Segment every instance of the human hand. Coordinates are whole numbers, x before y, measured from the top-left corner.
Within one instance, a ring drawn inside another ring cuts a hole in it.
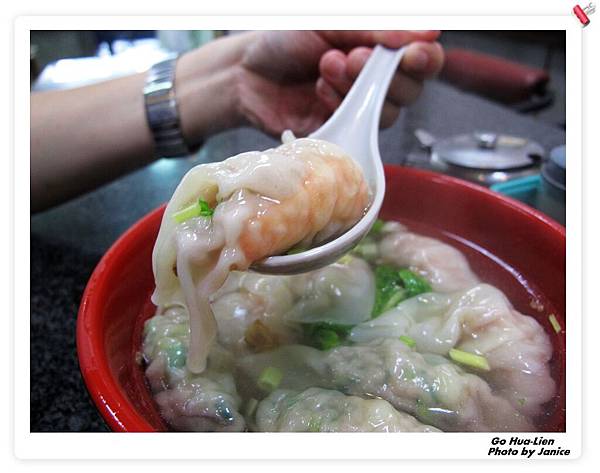
[[[412,103],[420,94],[424,80],[434,77],[442,68],[444,57],[442,46],[435,41],[440,32],[432,31],[270,31],[257,33],[251,36],[241,60],[241,69],[237,82],[239,108],[244,121],[276,136],[287,128],[299,135],[305,135],[318,128],[339,105],[370,55],[374,45],[379,43],[392,48],[397,48],[409,44],[398,70],[391,83],[382,113],[381,126],[390,126],[396,119],[402,106]]]

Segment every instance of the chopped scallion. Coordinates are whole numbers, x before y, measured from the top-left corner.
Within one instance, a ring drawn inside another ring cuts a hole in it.
[[[318,322],[316,323],[303,324],[304,334],[306,338],[306,343],[321,350],[328,350],[337,346],[341,345],[353,327],[353,325],[345,325],[326,322]]]
[[[200,217],[212,217],[214,211],[207,202],[202,199],[198,199],[198,201],[193,204],[178,211],[173,214],[173,218],[177,223],[181,223],[191,218]]]
[[[265,391],[271,391],[275,390],[279,386],[281,382],[283,377],[283,373],[279,368],[273,367],[266,367],[261,373],[258,379],[257,384],[259,388]]]
[[[388,301],[385,304],[381,310],[381,313],[387,312],[389,310],[394,308],[401,302],[406,299],[406,291],[401,289],[400,289],[392,295]]]
[[[351,254],[348,253],[348,254],[343,255],[337,262],[337,263],[347,265],[351,262],[353,258]]]
[[[316,342],[318,346],[321,350],[328,350],[335,347],[340,345],[341,341],[339,336],[334,330],[330,329],[323,328],[318,330],[315,335]]]
[[[368,236],[353,250],[353,253],[366,260],[370,261],[378,257],[378,248],[376,243],[372,241]]]
[[[385,224],[384,220],[378,219],[377,219],[371,228],[368,234],[371,236],[374,235],[378,235],[382,230]]]
[[[403,335],[402,334],[399,338],[402,342],[406,344],[408,347],[413,348],[416,346],[416,341],[410,337]]]
[[[308,431],[311,432],[320,432],[321,426],[322,425],[320,419],[310,418],[308,422]]]
[[[214,213],[214,209],[212,209],[208,203],[202,199],[199,199],[198,202],[200,209],[200,216],[208,217],[212,217]]]
[[[486,371],[490,371],[490,367],[487,359],[483,356],[472,353],[467,352],[453,348],[449,351],[449,355],[452,360],[458,363],[474,368]]]
[[[561,325],[559,323],[554,314],[550,314],[548,318],[553,328],[556,333],[560,333],[562,329]]]

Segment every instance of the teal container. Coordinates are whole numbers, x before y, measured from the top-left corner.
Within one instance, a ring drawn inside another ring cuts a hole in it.
[[[494,184],[490,188],[495,191],[508,196],[525,203],[532,207],[537,208],[538,195],[541,189],[542,182],[540,174],[538,174],[511,180],[506,182]]]
[[[560,195],[544,181],[543,177],[539,174],[530,176],[492,185],[490,189],[518,200],[545,213],[561,224],[565,225],[565,199],[564,194]]]

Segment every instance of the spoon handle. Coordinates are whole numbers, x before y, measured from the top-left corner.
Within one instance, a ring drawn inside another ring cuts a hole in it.
[[[375,221],[381,207],[385,190],[385,178],[378,145],[379,122],[383,105],[388,88],[405,49],[391,50],[378,45],[374,49],[369,59],[340,106],[328,121],[309,137],[331,142],[340,146],[361,166],[365,179],[373,193],[373,199],[367,212],[352,228],[337,238],[322,245],[295,255],[273,256],[253,264],[252,269],[260,272],[274,274],[295,274],[319,268],[336,260],[359,242],[367,233]]]

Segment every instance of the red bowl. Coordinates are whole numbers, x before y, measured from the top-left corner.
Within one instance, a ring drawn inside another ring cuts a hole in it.
[[[464,252],[473,268],[482,280],[498,286],[505,292],[517,309],[537,318],[550,336],[554,347],[554,356],[551,362],[553,375],[558,385],[557,399],[547,406],[547,415],[538,421],[542,431],[565,431],[565,289],[566,241],[564,228],[546,216],[521,203],[459,179],[417,169],[386,166],[387,189],[382,214],[384,218],[401,220],[422,233],[429,233],[450,242]],[[77,346],[80,368],[91,397],[109,426],[116,431],[167,431],[145,383],[142,367],[136,361],[136,354],[140,347],[143,322],[155,312],[149,298],[154,286],[151,262],[152,249],[159,229],[164,206],[148,214],[127,231],[106,253],[94,271],[84,293],[77,320]],[[558,334],[553,331],[548,319],[549,313],[554,313],[563,330]],[[532,299],[544,308],[540,311],[532,309]]]

